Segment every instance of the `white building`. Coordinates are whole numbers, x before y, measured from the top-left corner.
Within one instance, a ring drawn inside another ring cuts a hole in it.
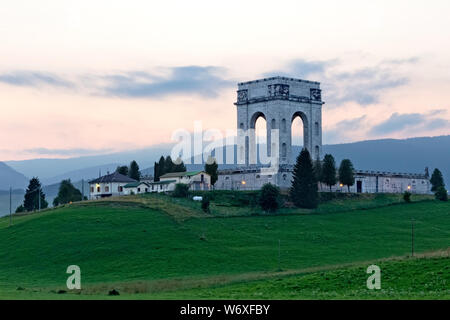
[[[124,193],[125,195],[140,194],[150,192],[150,187],[148,183],[140,181],[141,182],[134,182],[126,184],[123,188]]]
[[[402,173],[375,171],[354,170],[355,184],[349,188],[351,193],[402,193],[406,191],[416,194],[430,194],[430,183],[429,178],[426,173],[422,174],[414,173]],[[219,171],[218,180],[214,187],[219,190],[259,190],[264,184],[269,183],[276,185],[283,189],[287,189],[291,187],[293,168],[292,166],[282,166],[277,172],[271,173],[264,172],[261,167],[249,167],[223,170]],[[338,183],[330,188],[334,192],[348,192],[348,188]],[[319,187],[321,191],[330,191],[329,187],[323,184]]]
[[[96,199],[113,196],[120,195],[124,195],[124,186],[130,183],[134,183],[138,181],[121,174],[115,171],[114,173],[103,176],[93,180],[89,181],[90,189],[89,199]]]
[[[177,180],[166,180],[157,182],[153,182],[149,183],[149,192],[155,192],[159,193],[164,192],[169,192],[174,190],[177,182]]]
[[[149,183],[150,188],[150,192],[163,192],[174,191],[176,183],[188,184],[190,190],[210,190],[211,183],[211,179],[210,175],[203,171],[192,171],[190,172],[180,172],[168,173],[161,176],[159,182],[155,182]]]

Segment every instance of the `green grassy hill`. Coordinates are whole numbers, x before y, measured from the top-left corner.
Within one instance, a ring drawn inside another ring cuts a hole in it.
[[[8,219],[0,218],[0,298],[105,298],[108,291],[116,287],[123,297],[151,297],[168,293],[172,297],[184,297],[186,291],[199,287],[206,289],[236,282],[246,282],[271,277],[281,271],[282,275],[296,274],[306,268],[323,268],[406,255],[411,252],[411,218],[415,219],[415,252],[426,252],[450,247],[450,204],[417,197],[415,203],[403,204],[398,196],[374,195],[328,201],[313,211],[284,208],[276,215],[266,215],[252,205],[254,194],[216,192],[213,197],[211,214],[202,213],[199,202],[159,195],[130,196],[100,201],[90,201],[25,216],[14,217],[14,225],[8,228]],[[67,265],[80,265],[82,276],[82,289],[79,295],[53,293],[65,287]],[[204,292],[191,291],[189,298],[204,297]],[[217,297],[227,297],[229,291],[219,291]],[[261,298],[270,298],[271,288]],[[314,297],[306,292],[304,298]],[[278,295],[288,298],[287,292]],[[424,284],[422,291],[430,289]],[[247,297],[244,293],[236,297]],[[249,288],[255,284],[248,282]],[[293,298],[304,297],[300,294]]]

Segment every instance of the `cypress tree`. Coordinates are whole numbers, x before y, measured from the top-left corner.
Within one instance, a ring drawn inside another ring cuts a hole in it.
[[[293,178],[292,185],[290,191],[290,197],[295,206],[302,208],[316,208],[318,204],[318,194],[317,181],[314,173],[312,160],[310,155],[307,149],[304,147],[297,158],[293,173]]]
[[[138,181],[140,180],[140,174],[139,167],[136,161],[134,160],[132,161],[131,162],[129,168],[129,177]]]
[[[186,167],[184,163],[180,157],[179,157],[175,160],[173,170],[172,172],[186,172]]]
[[[335,161],[334,157],[330,154],[326,154],[324,157],[322,168],[322,176],[321,181],[328,185],[331,193],[331,190],[332,186],[336,184],[337,180],[336,173],[336,168]]]
[[[164,161],[164,173],[169,173],[173,172],[174,166],[175,165],[170,156],[170,155],[166,157]]]
[[[157,182],[159,181],[160,174],[159,173],[160,169],[159,168],[159,163],[155,162],[154,165],[154,181]]]
[[[214,185],[218,179],[218,165],[215,158],[211,157],[209,157],[205,164],[205,172],[209,174],[211,177],[211,185]]]
[[[435,192],[436,191],[437,191],[439,187],[444,187],[445,189],[445,184],[443,178],[443,176],[440,170],[436,168],[435,168],[431,177],[430,182],[432,185],[431,191]]]
[[[314,171],[316,179],[316,180],[318,183],[322,182],[322,165],[321,161],[318,156],[314,163]]]
[[[158,163],[159,171],[159,177],[166,173],[164,170],[165,166],[164,168],[165,163],[165,159],[164,156],[161,156]]]
[[[348,188],[348,192],[350,192],[350,186],[354,185],[355,180],[354,175],[354,170],[352,162],[348,159],[344,159],[341,163],[339,169],[339,180],[342,184],[347,186]]]

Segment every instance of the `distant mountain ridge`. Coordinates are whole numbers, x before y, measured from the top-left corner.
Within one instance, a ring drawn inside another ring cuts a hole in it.
[[[26,187],[28,183],[29,179],[26,176],[19,172],[15,170],[3,162],[0,162],[0,189],[6,190],[10,188],[10,187],[14,189],[22,189]]]
[[[446,136],[426,137],[403,139],[393,139],[371,140],[349,143],[323,146],[323,154],[330,153],[335,157],[338,164],[343,158],[350,158],[357,169],[382,171],[422,173],[429,166],[430,174],[435,167],[439,168],[443,173],[446,183],[450,186],[450,135]],[[19,161],[8,161],[0,167],[0,190],[8,190],[10,181],[4,178],[5,167],[11,167],[17,179],[17,188],[23,188],[28,182],[26,177],[38,176],[44,185],[57,183],[64,179],[69,178],[73,181],[87,180],[97,177],[100,170],[103,175],[108,171],[113,171],[120,164],[128,164],[132,160],[136,160],[140,166],[144,174],[153,174],[153,164],[163,155],[169,155],[173,144],[167,144],[138,150],[116,153],[108,155],[93,156],[64,159],[39,159]],[[187,165],[188,169],[195,170],[203,167],[203,163],[196,165]],[[294,157],[298,154],[301,148],[300,146],[294,146]],[[234,165],[220,165],[220,168],[231,167]]]

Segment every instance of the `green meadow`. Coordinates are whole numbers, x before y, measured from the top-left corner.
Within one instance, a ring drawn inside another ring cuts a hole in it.
[[[7,217],[0,218],[0,299],[158,299],[162,298],[201,299],[315,299],[430,298],[449,299],[449,291],[450,203],[438,202],[427,196],[413,196],[413,203],[404,203],[400,195],[350,195],[327,199],[315,210],[300,210],[287,205],[274,215],[263,212],[255,205],[256,194],[251,192],[212,192],[211,213],[203,213],[200,203],[187,199],[177,199],[162,195],[125,196],[98,201],[86,201],[22,216],[14,215],[12,227]],[[374,263],[382,268],[382,290],[376,292],[370,291],[365,286],[367,266]],[[81,269],[81,290],[69,291],[66,287],[68,265],[78,265]],[[412,244],[412,219],[414,219],[414,250],[417,257],[410,257]],[[111,297],[107,293],[114,288],[121,296]]]

